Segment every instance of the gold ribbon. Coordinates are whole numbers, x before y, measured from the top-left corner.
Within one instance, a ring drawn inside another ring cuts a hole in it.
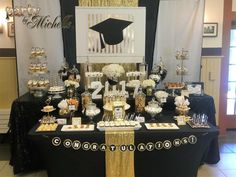
[[[122,152],[119,148],[120,145],[127,145],[134,144],[134,131],[106,131],[105,134],[105,142],[107,146],[108,144],[108,150],[107,148],[105,156],[106,162],[106,177],[135,177],[134,170],[134,151],[131,151],[127,150]],[[116,145],[116,150],[112,152],[109,148],[109,145]]]
[[[113,7],[118,6],[122,6],[133,7],[138,6],[138,0],[79,0],[79,6],[115,6]]]

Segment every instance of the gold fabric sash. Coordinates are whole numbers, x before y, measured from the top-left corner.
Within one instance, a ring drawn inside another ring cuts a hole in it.
[[[79,0],[79,6],[120,6],[133,7],[138,6],[138,0]]]
[[[106,131],[105,134],[105,142],[107,146],[108,144],[108,148],[105,153],[106,167],[106,177],[135,177],[134,170],[134,151],[129,151],[127,150],[122,152],[119,148],[120,145],[127,145],[134,144],[134,131]],[[116,145],[116,150],[114,151],[110,151],[109,146],[110,145]]]

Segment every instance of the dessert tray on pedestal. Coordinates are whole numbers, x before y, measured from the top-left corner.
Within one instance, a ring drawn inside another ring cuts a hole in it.
[[[116,131],[133,130],[138,130],[142,127],[140,123],[137,121],[101,121],[97,123],[97,129],[101,131]]]
[[[94,131],[94,124],[82,124],[80,125],[63,125],[62,129],[60,130],[63,131]]]
[[[174,123],[145,123],[146,128],[149,130],[156,130],[171,129],[179,129],[179,127]]]

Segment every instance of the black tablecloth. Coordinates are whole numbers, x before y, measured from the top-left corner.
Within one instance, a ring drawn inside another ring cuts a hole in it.
[[[39,119],[42,118],[43,114],[41,111],[42,107],[46,104],[44,102],[48,96],[41,98],[34,98],[31,94],[27,93],[14,101],[12,105],[10,119],[11,146],[11,158],[10,163],[13,167],[14,173],[17,173],[33,169],[43,168],[41,158],[38,154],[38,147],[36,146],[29,140],[27,135],[30,129],[37,124]],[[203,95],[205,96],[193,96],[189,98],[191,104],[190,105],[192,112],[205,113],[208,115],[210,123],[215,126],[216,125],[215,118],[215,112],[214,101],[211,96]],[[219,160],[219,154],[218,141],[217,136],[211,143],[209,150],[210,152],[206,154],[205,162],[210,163],[217,163]],[[163,106],[163,110],[174,111],[175,107],[173,98],[168,98],[168,102]],[[102,100],[96,100],[97,105],[101,108],[102,104]],[[60,100],[55,100],[51,103],[56,107]],[[133,99],[128,99],[128,101],[132,106],[134,102]],[[97,121],[102,117],[98,116],[94,119]],[[146,118],[150,115],[145,114]],[[133,108],[131,107],[130,111],[132,112]],[[53,113],[57,114],[58,110]],[[80,112],[77,113],[80,114]]]
[[[136,149],[134,153],[134,159],[135,177],[196,177],[197,175],[198,168],[205,156],[204,152],[206,152],[211,142],[218,134],[218,129],[213,126],[209,129],[192,129],[189,125],[183,126],[178,130],[148,130],[143,126],[141,130],[135,131],[135,143]],[[37,127],[36,125],[29,133],[30,138],[40,150],[40,153],[43,158],[43,162],[47,170],[49,177],[90,177],[105,176],[105,152],[99,150],[94,152],[90,150],[85,151],[81,147],[78,151],[71,147],[67,148],[63,145],[64,140],[69,139],[73,142],[73,141],[77,140],[81,142],[81,145],[84,142],[101,144],[105,143],[105,137],[104,132],[100,132],[96,130],[93,132],[60,132],[61,126],[59,126],[56,132],[46,133],[36,133],[35,130]],[[150,143],[154,144],[159,141],[164,142],[166,139],[172,142],[176,139],[181,139],[193,135],[197,137],[197,144],[190,144],[190,143],[176,147],[174,145],[169,149],[162,148],[161,150],[155,149],[151,151],[146,150],[142,152],[137,150],[137,146],[141,143],[145,144]],[[169,113],[165,113],[165,115],[159,117],[157,121],[164,122],[173,122],[172,116],[165,116]],[[52,146],[52,139],[55,137],[60,138],[61,142],[60,146]]]

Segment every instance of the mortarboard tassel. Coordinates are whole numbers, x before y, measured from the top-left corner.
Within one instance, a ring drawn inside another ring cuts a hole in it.
[[[105,47],[105,46],[104,42],[102,38],[102,34],[100,32],[99,38],[100,36],[101,45],[101,49],[104,49]]]

